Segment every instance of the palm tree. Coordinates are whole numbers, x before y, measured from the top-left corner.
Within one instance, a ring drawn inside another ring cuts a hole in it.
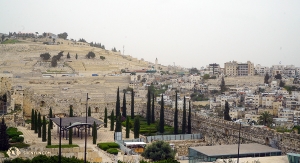
[[[265,113],[264,111],[258,119],[258,123],[261,125],[270,126],[271,125],[273,121],[273,117],[270,113],[265,111]]]

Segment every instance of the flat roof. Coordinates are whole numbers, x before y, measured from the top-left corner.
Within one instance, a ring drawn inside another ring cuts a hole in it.
[[[213,156],[232,155],[237,155],[238,151],[238,144],[235,144],[231,145],[226,145],[208,146],[190,147],[190,149],[196,150],[196,151],[206,155],[207,156]],[[263,153],[277,152],[281,152],[282,151],[265,145],[261,145],[256,143],[252,143],[250,144],[240,144],[240,148],[239,152],[240,154]]]
[[[146,143],[142,142],[124,142],[125,145],[146,145]]]
[[[62,119],[62,123],[61,123],[62,128],[65,127],[67,127],[76,122],[78,122],[85,123],[86,121],[86,117],[64,117],[62,118],[61,119]],[[89,124],[93,125],[94,121],[98,127],[100,125],[105,123],[103,123],[103,122],[99,120],[92,117],[87,117],[87,123],[91,123]],[[57,125],[60,126],[60,122],[60,118],[49,118]]]

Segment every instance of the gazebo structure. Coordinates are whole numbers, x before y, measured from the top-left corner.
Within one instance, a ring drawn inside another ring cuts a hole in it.
[[[61,119],[61,127],[60,124],[60,118],[49,118],[58,126],[57,128],[57,132],[59,135],[59,130],[60,128],[62,132],[62,136],[65,137],[66,134],[66,140],[68,137],[68,127],[70,127],[72,125],[76,124],[74,128],[73,126],[73,131],[74,135],[81,135],[81,140],[83,136],[83,134],[82,133],[86,125],[88,128],[88,133],[90,136],[90,129],[93,125],[95,121],[98,130],[104,123],[101,121],[92,117],[87,117],[87,124],[86,121],[86,117],[64,117],[62,118]],[[77,133],[76,131],[77,128]]]

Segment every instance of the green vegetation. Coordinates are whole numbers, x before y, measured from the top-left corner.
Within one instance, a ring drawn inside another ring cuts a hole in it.
[[[168,86],[169,85],[162,85],[159,87],[155,87],[152,83],[149,87],[149,89],[153,94],[154,92],[155,97],[159,96],[158,95],[163,93],[167,90]]]
[[[153,161],[147,161],[141,160],[140,163],[181,163],[176,160],[172,159],[165,159],[167,160]],[[126,162],[119,161],[118,159],[118,163],[124,163]]]
[[[14,39],[8,39],[0,43],[3,44],[10,44],[21,43],[21,41]]]
[[[52,156],[38,155],[31,160],[27,159],[17,158],[10,160],[6,160],[2,163],[43,163],[57,163],[59,159],[57,155],[56,156]],[[62,156],[61,158],[61,162],[66,163],[84,163],[84,160],[81,160],[74,157],[66,157]],[[87,163],[89,163],[88,161]]]
[[[109,149],[114,149],[119,148],[119,145],[117,143],[113,142],[108,142],[104,143],[98,143],[97,146],[101,149],[105,151],[107,151]]]
[[[9,157],[7,153],[7,151],[0,151],[0,153],[3,153],[5,155],[3,156],[7,158],[8,157]]]
[[[153,161],[157,161],[170,159],[174,159],[175,153],[171,148],[169,144],[166,142],[162,141],[158,141],[156,142],[155,142],[150,145],[146,146],[146,148],[144,152],[143,151],[142,156],[148,159],[152,159]]]
[[[11,147],[24,148],[26,148],[30,146],[30,145],[22,142],[18,142],[16,143],[10,144]]]
[[[109,148],[107,151],[108,153],[116,155],[118,154],[119,150],[115,148]]]
[[[60,148],[69,148],[80,147],[76,144],[64,144],[60,146],[62,147]],[[59,145],[47,145],[46,148],[59,148]]]

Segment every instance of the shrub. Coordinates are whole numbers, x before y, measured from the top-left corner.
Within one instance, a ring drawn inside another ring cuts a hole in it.
[[[112,142],[109,142],[105,143],[98,143],[97,146],[101,149],[105,151],[111,148],[119,148],[119,145],[116,143]]]
[[[105,151],[110,148],[109,147],[107,144],[98,144],[98,147],[103,150]]]
[[[107,150],[108,153],[116,155],[118,154],[118,149],[114,148],[111,148]]]

